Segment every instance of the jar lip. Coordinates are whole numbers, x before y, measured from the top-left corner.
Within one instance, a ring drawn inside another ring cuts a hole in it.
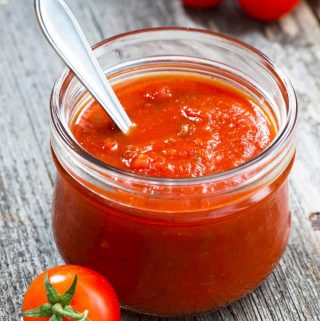
[[[85,163],[96,166],[100,173],[115,174],[120,178],[125,179],[129,179],[138,183],[145,184],[172,185],[195,185],[216,182],[232,178],[232,177],[244,174],[249,171],[260,168],[263,163],[268,164],[269,161],[273,159],[274,154],[278,151],[292,134],[296,126],[298,114],[297,105],[297,98],[292,85],[285,73],[264,54],[256,48],[230,36],[204,29],[177,27],[158,27],[156,28],[146,28],[119,34],[103,40],[92,46],[92,50],[96,50],[103,46],[119,40],[123,40],[131,36],[153,32],[177,32],[199,34],[210,36],[230,43],[245,50],[249,53],[254,54],[263,60],[272,73],[280,80],[286,92],[288,101],[288,114],[285,126],[282,127],[274,141],[264,150],[254,158],[243,164],[228,170],[200,177],[184,178],[166,178],[140,175],[114,167],[103,162],[84,149],[66,129],[62,121],[58,116],[59,96],[65,82],[69,79],[75,77],[73,73],[69,68],[65,67],[55,82],[51,95],[51,105],[50,109],[51,125],[62,139],[63,143],[78,157]]]

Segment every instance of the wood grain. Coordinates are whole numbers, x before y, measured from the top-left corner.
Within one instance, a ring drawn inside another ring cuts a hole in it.
[[[311,212],[320,212],[320,4],[318,0],[302,1],[294,12],[278,22],[263,24],[246,17],[232,1],[227,1],[216,10],[202,12],[185,9],[178,0],[92,0],[88,1],[68,0],[92,44],[104,38],[122,32],[140,28],[160,26],[183,26],[205,28],[226,33],[248,42],[264,52],[287,72],[296,89],[300,107],[300,120],[296,163],[291,178],[291,193],[293,218],[290,244],[279,266],[263,285],[247,297],[216,312],[186,319],[201,321],[320,321],[320,231],[313,228],[309,216]],[[35,22],[32,0],[8,0],[1,2],[0,11],[0,196],[0,321],[18,320],[23,293],[31,280],[45,268],[61,263],[52,236],[50,225],[51,196],[55,172],[49,151],[49,137],[48,100],[53,83],[63,65],[44,40]],[[143,317],[130,313],[123,313],[122,321],[149,320],[149,317]]]

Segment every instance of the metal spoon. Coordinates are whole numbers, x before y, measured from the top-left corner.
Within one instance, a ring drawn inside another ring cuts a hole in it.
[[[73,15],[70,9],[63,0],[34,0],[36,14],[40,26],[45,36],[51,45],[66,64],[71,69],[86,88],[113,120],[123,133],[127,133],[132,123],[115,94],[110,84],[107,80],[102,70],[99,65],[97,60],[76,19]]]

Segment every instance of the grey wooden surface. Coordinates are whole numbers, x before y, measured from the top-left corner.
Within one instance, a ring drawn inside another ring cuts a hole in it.
[[[261,287],[242,300],[213,313],[188,319],[195,321],[252,321],[315,321],[320,320],[320,232],[316,214],[320,210],[320,1],[303,1],[292,14],[275,23],[263,24],[244,16],[232,0],[227,1],[217,10],[200,12],[184,9],[178,0],[68,0],[70,5],[81,23],[92,44],[111,35],[134,29],[159,26],[185,26],[211,29],[235,36],[257,47],[269,56],[287,72],[297,91],[300,108],[300,124],[298,132],[298,154],[291,178],[291,194],[293,221],[289,247],[276,270]],[[52,238],[50,224],[50,210],[53,184],[55,173],[49,151],[49,135],[48,104],[50,91],[55,79],[62,68],[62,64],[44,40],[34,19],[32,0],[0,0],[0,321],[18,320],[23,294],[29,282],[45,268],[62,263]],[[130,321],[150,319],[124,312],[121,319]]]

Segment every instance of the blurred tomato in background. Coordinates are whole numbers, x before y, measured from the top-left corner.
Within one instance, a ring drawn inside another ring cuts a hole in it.
[[[270,0],[266,1],[248,0],[238,0],[242,8],[245,12],[251,16],[260,20],[266,21],[270,21],[278,19],[282,16],[291,11],[297,4],[300,0]]]
[[[204,9],[205,8],[209,8],[214,7],[223,1],[224,0],[183,0],[183,4],[189,6],[195,7],[196,8],[200,8]]]
[[[284,15],[288,13],[298,4],[299,0],[270,0],[266,1],[248,0],[238,0],[239,4],[245,13],[259,20],[266,21],[271,21],[276,20],[280,18]],[[215,7],[224,0],[182,0],[184,5],[192,7],[201,9],[205,9]]]

